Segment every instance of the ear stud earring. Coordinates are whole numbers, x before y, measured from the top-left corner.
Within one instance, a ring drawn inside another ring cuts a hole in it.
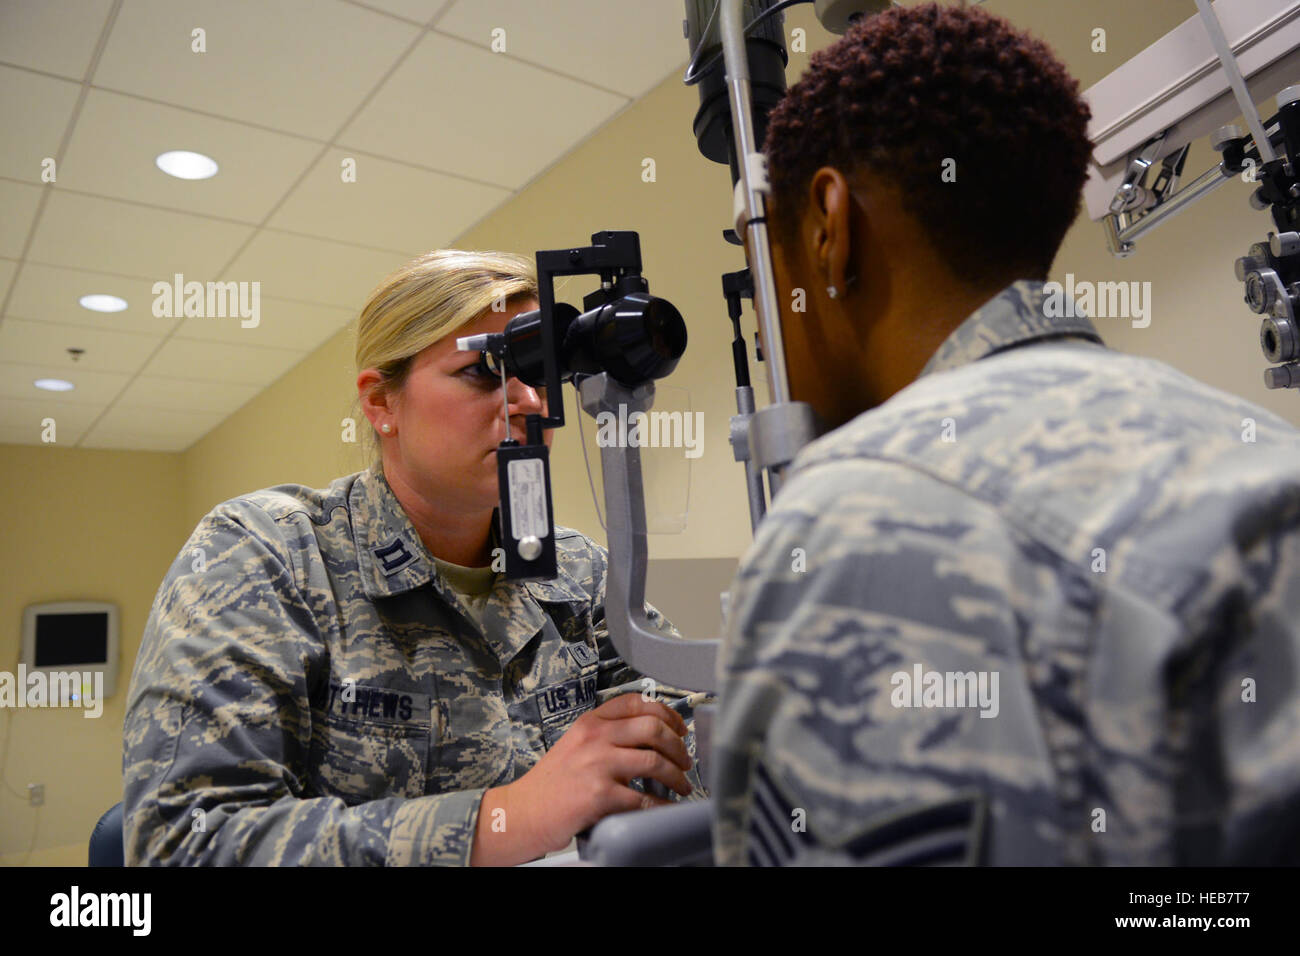
[[[835,285],[829,285],[827,289],[828,298],[835,299],[839,297],[839,291]],[[851,276],[846,281],[846,289],[853,284],[857,276]]]

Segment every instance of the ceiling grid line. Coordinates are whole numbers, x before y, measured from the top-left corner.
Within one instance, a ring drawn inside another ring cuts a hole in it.
[[[276,203],[269,209],[244,242],[238,246],[224,267],[215,273],[219,276],[225,277],[248,247],[265,228],[267,223],[335,145],[338,137],[368,105],[420,42],[428,28],[426,26],[411,42],[374,85],[362,101],[348,116],[312,160],[305,164],[301,172]],[[114,409],[122,396],[132,386],[132,381],[128,381],[78,439],[75,448],[92,432],[95,424]],[[144,361],[143,367],[147,367],[168,344],[183,322],[178,320]]]
[[[114,22],[124,0],[114,0],[82,80],[76,101],[54,156],[56,173],[63,160],[89,90],[90,79],[96,69]],[[4,325],[10,298],[21,274],[22,269],[52,192],[52,183],[43,184],[35,214],[17,262],[17,266],[4,297],[0,304],[0,330]]]
[[[591,0],[87,0],[73,4],[2,0],[0,15],[0,207],[0,398],[0,442],[35,444],[45,408],[54,409],[64,447],[183,451],[349,326],[373,286],[412,255],[453,244],[560,164],[684,64],[680,0],[606,4]],[[152,309],[154,283],[179,273],[187,280],[260,279],[260,322],[255,330],[214,310]],[[177,148],[208,154],[220,164],[215,178],[183,184],[156,169],[156,155]],[[129,302],[120,313],[98,313],[77,305],[86,293],[110,294]],[[57,146],[58,183],[42,185],[35,163]],[[76,389],[54,395],[31,387],[40,378],[66,378]],[[356,159],[357,183],[341,186],[339,160]],[[498,24],[509,32],[509,49],[492,49],[491,32]],[[206,45],[196,50],[192,30],[202,26]],[[74,365],[68,347],[83,349]]]

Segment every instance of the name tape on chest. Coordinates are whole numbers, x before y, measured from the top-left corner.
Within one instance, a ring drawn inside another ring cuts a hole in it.
[[[347,718],[397,726],[414,726],[429,725],[431,717],[430,695],[373,685],[359,685],[348,682],[331,682],[326,712],[333,717]]]

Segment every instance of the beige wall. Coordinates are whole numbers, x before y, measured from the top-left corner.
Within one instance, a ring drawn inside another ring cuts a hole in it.
[[[115,453],[46,447],[0,446],[0,482],[7,500],[31,503],[0,516],[5,546],[0,568],[0,671],[17,667],[20,610],[31,602],[79,598],[116,601],[122,610],[123,660],[120,688],[99,721],[85,721],[77,711],[8,712],[0,721],[12,721],[4,777],[22,795],[26,782],[45,782],[47,804],[36,812],[7,790],[0,790],[0,863],[83,863],[87,835],[99,812],[120,798],[121,721],[126,686],[144,622],[159,582],[190,530],[218,501],[259,488],[290,481],[316,487],[363,467],[360,446],[341,441],[341,419],[356,414],[351,328],[342,331],[183,454]],[[704,455],[691,463],[689,519],[684,533],[652,536],[650,555],[661,562],[713,559],[718,568],[742,555],[750,539],[742,474],[727,445],[728,420],[734,411],[729,325],[719,292],[719,274],[743,267],[741,251],[720,241],[731,209],[727,171],[700,158],[689,127],[698,99],[674,74],[454,243],[463,248],[501,248],[524,253],[587,243],[592,232],[607,229],[639,230],[650,290],[673,301],[687,319],[691,343],[670,385],[690,390],[692,408],[704,411]],[[1140,331],[1117,319],[1098,323],[1110,343],[1127,351],[1156,356],[1222,388],[1237,392],[1300,422],[1295,396],[1264,391],[1255,319],[1243,308],[1231,263],[1267,231],[1267,217],[1248,211],[1244,185],[1231,184],[1143,242],[1136,258],[1120,263],[1106,254],[1100,228],[1081,217],[1068,237],[1053,274],[1095,281],[1151,281],[1155,306],[1151,327]],[[581,455],[573,393],[566,389],[569,425],[556,435],[552,464],[557,520],[602,539]],[[707,575],[660,573],[656,579],[673,594],[647,594],[664,609],[698,603],[701,621],[716,620],[717,582]],[[684,459],[668,451],[652,461],[652,492],[681,501]],[[560,284],[559,296],[576,303],[595,283],[581,276]],[[1189,158],[1188,171],[1206,169],[1211,155],[1202,147]],[[810,28],[809,14],[796,7],[789,23]],[[655,181],[642,180],[645,158],[655,160]],[[755,371],[759,403],[767,402],[760,371]],[[795,55],[789,72],[796,77],[806,60]],[[696,595],[687,590],[698,577],[708,577]],[[1223,320],[1189,322],[1208,311]],[[26,860],[34,825],[37,852]],[[746,315],[746,337],[752,343],[753,318]],[[589,420],[586,443],[595,448]]]
[[[4,709],[0,717],[0,749],[3,753],[4,786],[0,786],[0,864],[85,865],[88,835],[100,814],[120,799],[123,712],[131,665],[158,585],[189,532],[182,523],[183,503],[182,456],[177,454],[100,451],[0,444],[0,484],[6,504],[0,511],[0,538],[3,542],[0,577],[0,670],[15,673],[20,656],[22,610],[27,604],[71,600],[103,600],[118,605],[121,640],[121,667],[116,693],[105,701],[101,717],[89,720],[80,709]],[[47,801],[40,809],[27,806],[26,784],[43,782]],[[26,857],[35,831],[36,850]]]

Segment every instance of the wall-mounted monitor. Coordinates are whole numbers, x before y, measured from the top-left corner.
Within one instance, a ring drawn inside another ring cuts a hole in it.
[[[101,672],[103,676],[103,694],[106,698],[114,693],[118,674],[119,646],[118,609],[114,604],[104,602],[72,601],[29,605],[24,610],[20,664],[25,665],[26,672]]]

